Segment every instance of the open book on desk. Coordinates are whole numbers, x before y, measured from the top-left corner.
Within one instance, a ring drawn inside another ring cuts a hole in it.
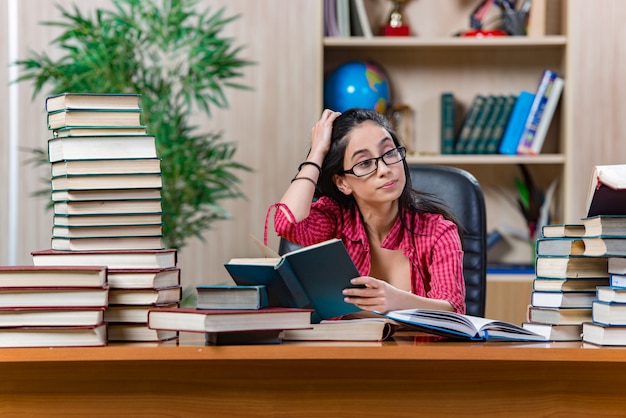
[[[547,341],[545,337],[511,323],[490,319],[446,311],[421,309],[389,311],[385,316],[409,327],[425,332],[455,339],[482,341]]]
[[[295,250],[276,258],[235,258],[223,264],[237,285],[266,285],[269,306],[276,306],[313,309],[312,322],[320,322],[320,320],[334,318],[360,311],[355,305],[344,302],[343,289],[351,286],[350,279],[361,276],[340,239],[333,239]]]

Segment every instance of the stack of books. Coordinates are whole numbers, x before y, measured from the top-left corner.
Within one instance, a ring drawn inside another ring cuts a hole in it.
[[[597,215],[583,219],[587,227],[587,237],[583,238],[586,246],[586,253],[593,257],[607,257],[608,262],[609,284],[597,287],[596,296],[592,306],[592,321],[584,324],[583,329],[583,341],[601,345],[626,345],[626,215]]]
[[[389,320],[381,317],[360,325],[357,321],[330,328],[321,324],[325,320],[344,316],[361,311],[355,305],[346,303],[342,292],[344,288],[352,286],[349,280],[360,275],[341,240],[332,239],[317,244],[295,250],[281,256],[262,246],[263,253],[275,257],[251,258],[234,258],[224,264],[236,285],[200,286],[196,288],[198,297],[196,307],[192,309],[154,309],[149,311],[149,326],[154,329],[199,332],[205,333],[208,344],[256,344],[279,343],[283,340],[322,339],[332,339],[381,340],[389,329]],[[313,330],[305,333],[290,333],[296,330]]]
[[[536,155],[541,152],[564,86],[564,80],[552,70],[544,71],[535,92],[522,90],[517,94],[476,94],[464,114],[452,92],[444,92],[441,96],[441,154],[479,154]]]
[[[547,225],[542,228],[542,236],[536,241],[536,276],[533,282],[533,290],[531,296],[531,303],[528,307],[527,321],[522,324],[524,328],[546,336],[549,340],[562,341],[582,340],[583,323],[592,320],[592,303],[595,298],[597,286],[608,285],[607,257],[589,257],[584,255],[585,250],[583,238],[585,229],[583,224],[565,225]]]
[[[270,344],[282,343],[282,330],[306,328],[310,327],[311,309],[276,307],[269,307],[266,287],[262,285],[241,286],[237,285],[197,286],[197,303],[195,308],[181,308],[175,307],[151,309],[148,314],[149,327],[154,330],[164,332],[188,332],[205,334],[206,343],[211,345]]]
[[[66,93],[46,98],[46,106],[48,126],[53,133],[48,143],[54,213],[51,249],[32,252],[34,265],[103,266],[107,267],[108,305],[103,317],[108,325],[108,341],[155,341],[177,337],[175,333],[157,333],[147,327],[147,310],[156,306],[177,306],[181,298],[180,271],[176,266],[176,250],[163,248],[162,242],[161,173],[154,136],[147,134],[145,126],[141,125],[141,109],[138,94],[89,94]]]
[[[626,308],[626,302],[623,277],[626,273],[626,210],[624,204],[626,200],[626,165],[621,165],[603,165],[594,167],[589,184],[586,205],[587,217],[582,219],[586,229],[584,240],[585,246],[585,254],[591,257],[606,257],[608,261],[607,269],[610,276],[609,285],[597,287],[597,295],[592,306],[592,321],[583,324],[583,341],[599,345],[613,345],[626,346],[626,321],[622,314]]]
[[[140,122],[141,111],[138,94],[64,94],[46,98],[48,127],[53,130],[53,136],[48,143],[54,216],[51,249],[65,250],[162,249],[161,204],[161,189],[162,185],[160,161],[157,157],[155,137],[145,134],[120,134],[127,129],[142,129]],[[73,128],[82,128],[81,137],[71,133]],[[106,128],[106,134],[99,133]]]
[[[106,267],[68,267],[2,266],[0,270],[0,347],[44,347],[67,346],[101,346],[107,344],[106,329],[103,313],[107,305],[108,293],[106,271]]]
[[[110,287],[109,304],[105,312],[105,319],[108,324],[108,341],[161,341],[176,338],[177,332],[153,330],[148,327],[148,311],[156,307],[172,308],[178,306],[181,299],[180,269],[174,266],[164,268],[142,269],[109,269],[108,279]]]
[[[157,306],[177,306],[180,301],[180,270],[177,266],[177,253],[176,249],[66,251],[50,249],[31,252],[34,266],[107,266],[107,283],[111,297],[103,316],[109,328],[108,341],[158,341],[175,338],[177,334],[170,332],[155,332],[147,327],[147,311]]]
[[[537,240],[536,276],[531,306],[529,306],[527,328],[540,332],[539,328],[544,326],[546,335],[559,335],[561,324],[580,322],[580,333],[582,341],[599,345],[626,345],[626,210],[622,202],[626,201],[626,165],[594,166],[588,191],[586,217],[581,218],[581,224],[547,225],[542,228],[542,238]],[[552,308],[549,314],[543,308]]]

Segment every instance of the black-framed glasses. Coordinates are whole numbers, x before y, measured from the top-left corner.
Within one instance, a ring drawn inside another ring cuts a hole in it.
[[[405,159],[406,155],[406,147],[401,146],[386,152],[378,157],[364,160],[354,165],[351,169],[342,171],[345,174],[351,174],[357,177],[367,176],[377,170],[379,160],[381,160],[388,166],[399,162]]]

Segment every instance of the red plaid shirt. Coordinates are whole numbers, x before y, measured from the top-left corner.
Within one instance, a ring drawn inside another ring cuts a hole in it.
[[[411,264],[411,290],[414,294],[435,299],[448,301],[456,312],[465,313],[465,289],[462,264],[463,256],[459,234],[456,225],[438,214],[407,212],[403,216],[403,221],[409,230],[403,227],[400,217],[397,218],[389,233],[382,243],[382,248],[393,250],[401,249]],[[277,234],[292,242],[306,246],[336,237],[342,240],[361,275],[369,275],[371,264],[369,243],[363,221],[357,208],[347,210],[342,208],[333,200],[327,197],[323,197],[313,203],[308,217],[296,223],[288,207],[281,204],[272,205],[267,213],[280,206],[286,209],[290,216],[277,209],[274,216],[275,229]]]

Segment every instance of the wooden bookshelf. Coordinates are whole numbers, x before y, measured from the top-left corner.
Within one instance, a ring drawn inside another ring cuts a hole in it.
[[[545,35],[533,37],[523,36],[482,38],[456,37],[454,33],[468,28],[469,17],[475,5],[467,3],[451,5],[437,0],[407,1],[403,13],[412,30],[410,37],[326,37],[322,39],[323,55],[321,68],[325,76],[342,63],[353,60],[374,62],[386,72],[391,86],[391,102],[410,106],[411,111],[412,137],[403,139],[412,152],[407,162],[417,164],[439,164],[461,167],[474,174],[485,192],[488,230],[513,228],[526,233],[525,220],[516,205],[515,178],[521,176],[518,165],[523,164],[528,167],[537,185],[546,190],[553,181],[557,180],[557,190],[551,210],[553,223],[570,217],[565,203],[570,180],[567,175],[571,161],[566,127],[571,110],[565,98],[576,87],[567,83],[568,65],[567,57],[568,39],[564,22],[566,18],[565,1],[554,1],[547,10]],[[534,92],[545,68],[553,69],[567,81],[540,156],[480,155],[442,155],[440,136],[440,94],[450,91],[466,110],[476,94],[518,94],[522,90]],[[498,256],[500,262],[525,263],[530,261],[530,243],[513,239],[508,241],[512,247]],[[390,2],[366,2],[370,21],[374,27],[387,16]]]

